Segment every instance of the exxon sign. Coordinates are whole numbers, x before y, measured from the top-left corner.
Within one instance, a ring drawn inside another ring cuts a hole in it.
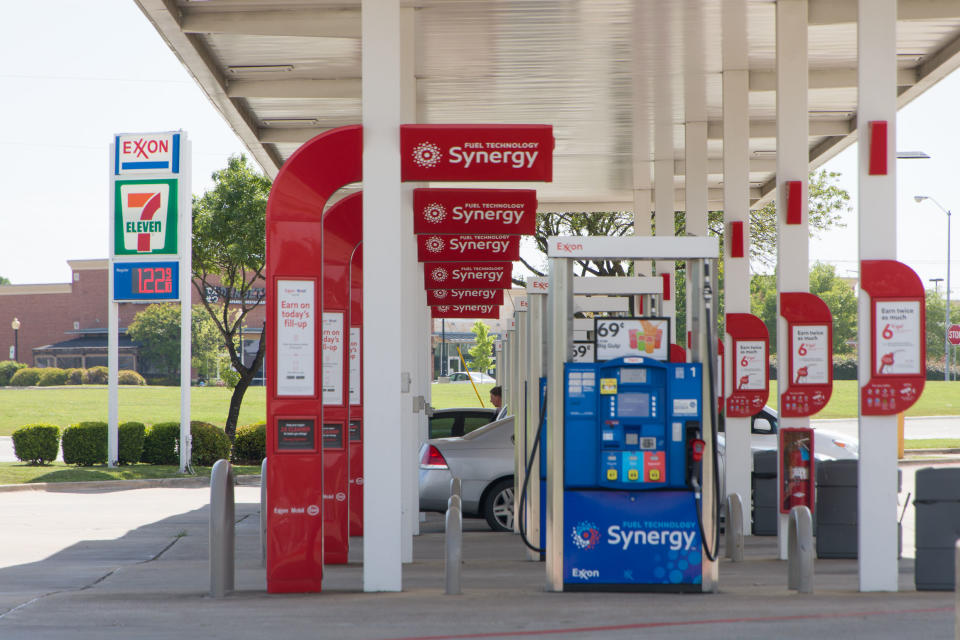
[[[414,234],[486,234],[531,235],[535,233],[537,202],[535,189],[436,189],[414,189],[413,197],[414,219]]]
[[[181,134],[177,132],[155,133],[117,134],[114,141],[114,175],[145,174],[180,174],[181,150]]]
[[[418,258],[420,262],[437,261],[510,261],[519,260],[520,236],[494,235],[418,235],[417,239],[418,245]]]
[[[403,181],[552,181],[552,157],[554,142],[552,126],[548,125],[401,125],[401,177]]]
[[[424,263],[425,289],[507,289],[512,287],[512,262],[498,263],[494,262],[486,263]]]

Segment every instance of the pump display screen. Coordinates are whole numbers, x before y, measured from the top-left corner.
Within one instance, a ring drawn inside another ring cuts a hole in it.
[[[626,393],[620,393],[617,397],[617,414],[619,417],[632,418],[646,418],[650,417],[650,409],[651,401],[649,393],[631,392]]]

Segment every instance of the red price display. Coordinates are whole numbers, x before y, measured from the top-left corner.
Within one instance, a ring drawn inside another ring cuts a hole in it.
[[[172,273],[172,269],[168,267],[145,267],[134,269],[136,288],[135,292],[141,294],[163,294],[172,292],[173,280]]]

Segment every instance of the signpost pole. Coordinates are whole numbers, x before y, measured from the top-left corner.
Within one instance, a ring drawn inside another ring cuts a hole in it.
[[[180,448],[179,469],[181,473],[187,472],[190,465],[192,449],[190,429],[192,317],[191,290],[192,260],[192,207],[191,184],[191,144],[186,137],[186,133],[181,133],[182,162],[178,193],[179,201],[180,264],[181,335],[180,354]],[[241,353],[242,351],[242,332],[241,334]]]

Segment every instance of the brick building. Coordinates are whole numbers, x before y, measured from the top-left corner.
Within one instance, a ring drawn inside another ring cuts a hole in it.
[[[107,365],[108,316],[108,259],[68,260],[71,271],[71,282],[65,283],[17,285],[0,285],[0,346],[9,345],[9,352],[0,353],[0,358],[12,357],[15,343],[17,347],[17,359],[31,366],[44,367],[90,367]],[[126,335],[126,328],[137,313],[150,303],[120,303],[119,308],[119,368],[143,371],[137,347]],[[245,361],[251,360],[256,351],[266,306],[262,304],[247,316],[244,329]],[[207,296],[213,300],[227,293],[221,290],[207,292]],[[195,288],[191,287],[192,304],[198,304],[201,298]],[[11,325],[15,317],[21,324],[15,333]]]

